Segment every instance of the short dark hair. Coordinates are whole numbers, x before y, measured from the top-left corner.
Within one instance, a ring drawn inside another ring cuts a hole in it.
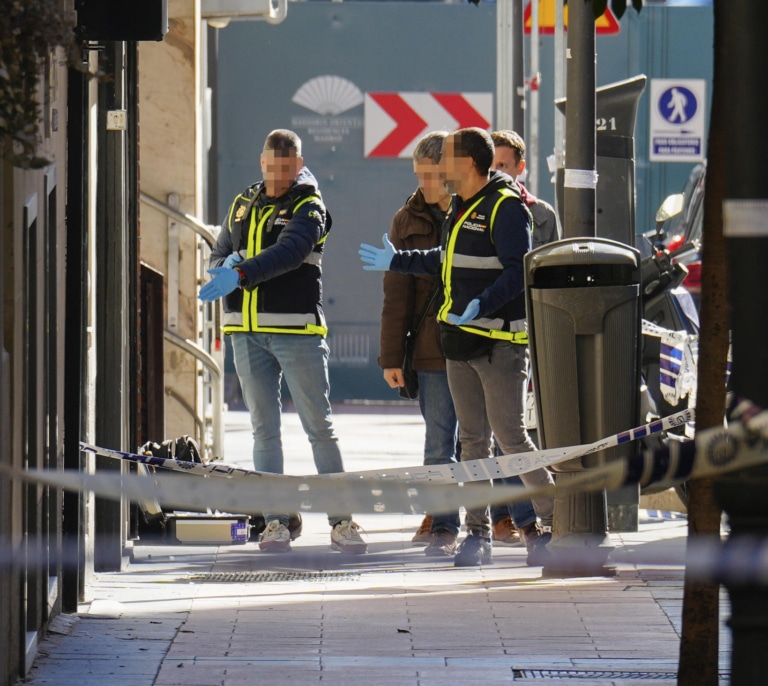
[[[525,159],[526,146],[524,140],[517,132],[510,130],[500,130],[491,134],[495,147],[508,147],[515,151],[518,164]]]
[[[285,153],[291,151],[295,151],[296,155],[301,157],[301,140],[295,132],[285,129],[276,129],[268,134],[264,144],[263,151],[273,151]]]
[[[449,133],[445,131],[434,131],[426,134],[417,142],[412,155],[413,160],[417,162],[421,160],[428,159],[435,163],[439,162],[441,158],[442,146],[444,140]]]
[[[456,130],[452,135],[454,142],[454,153],[461,157],[471,157],[480,175],[487,175],[493,162],[494,154],[494,145],[490,133],[478,127],[470,127]]]

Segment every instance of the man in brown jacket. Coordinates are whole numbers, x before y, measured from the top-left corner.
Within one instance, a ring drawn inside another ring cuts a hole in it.
[[[439,296],[439,278],[386,271],[383,281],[384,299],[382,312],[379,365],[383,370],[384,378],[391,388],[403,387],[404,383],[402,368],[406,333],[419,322],[422,312],[426,313],[416,338],[413,365],[417,373],[419,388],[418,397],[420,410],[426,425],[424,464],[445,464],[457,460],[457,420],[448,384],[438,325],[435,317]],[[419,140],[413,152],[413,165],[419,186],[393,218],[389,239],[397,250],[426,250],[439,245],[443,220],[451,199],[442,181],[439,164],[442,145],[448,132],[439,131],[429,133]],[[456,551],[460,524],[458,511],[426,516],[413,539],[415,545],[426,545],[425,554],[432,556],[452,556]]]

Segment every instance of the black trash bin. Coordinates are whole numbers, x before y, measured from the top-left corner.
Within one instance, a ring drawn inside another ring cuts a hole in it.
[[[529,253],[525,259],[527,311],[533,381],[537,406],[539,439],[543,448],[586,444],[633,427],[638,419],[641,319],[639,252],[623,243],[601,238],[573,238],[545,245]],[[565,504],[558,498],[555,504],[555,536],[573,533],[604,533],[608,525],[612,531],[637,531],[639,487],[609,493],[607,510],[603,507],[602,521],[595,522],[588,514],[563,510]],[[557,472],[579,471],[607,460],[622,458],[637,447],[626,444],[555,466]]]

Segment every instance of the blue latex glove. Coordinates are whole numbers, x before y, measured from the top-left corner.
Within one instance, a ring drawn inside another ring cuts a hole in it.
[[[387,234],[384,234],[382,238],[383,249],[377,248],[376,247],[365,243],[361,244],[361,249],[358,251],[362,262],[365,263],[363,269],[367,271],[388,271],[395,253],[395,248],[389,240]]]
[[[242,258],[238,252],[234,252],[228,256],[225,260],[222,266],[226,268],[233,268],[237,264],[242,262]]]
[[[447,316],[448,322],[457,326],[462,325],[476,318],[480,310],[480,303],[479,299],[473,299],[468,304],[463,314],[460,316],[450,313]]]
[[[200,291],[198,296],[201,301],[213,301],[230,293],[238,287],[240,275],[236,270],[226,267],[219,267],[208,270],[208,273],[212,275],[213,279],[203,286]]]

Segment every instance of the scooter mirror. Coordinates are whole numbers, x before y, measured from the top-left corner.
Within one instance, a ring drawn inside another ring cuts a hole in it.
[[[683,212],[685,197],[683,193],[678,193],[667,197],[657,211],[655,217],[655,221],[660,224]]]

